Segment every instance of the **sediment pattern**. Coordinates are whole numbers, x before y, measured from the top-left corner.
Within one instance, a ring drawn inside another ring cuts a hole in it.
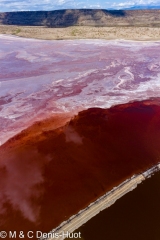
[[[160,69],[160,58],[159,54],[160,42],[150,42],[114,41],[92,40],[56,41],[44,41],[0,35],[0,42],[1,47],[0,54],[0,142],[2,144],[10,138],[35,122],[52,116],[56,113],[70,113],[73,115],[79,111],[93,107],[107,108],[114,105],[122,103],[126,103],[133,100],[141,100],[150,98],[160,96],[160,83],[159,79]]]

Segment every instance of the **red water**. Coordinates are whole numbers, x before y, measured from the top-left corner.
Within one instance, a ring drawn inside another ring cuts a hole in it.
[[[121,182],[130,177],[134,174],[142,172],[160,161],[160,99],[146,100],[148,101],[135,102],[117,106],[109,109],[92,108],[81,112],[75,117],[68,124],[56,129],[55,124],[58,128],[58,122],[68,120],[60,116],[56,119],[49,119],[45,122],[38,123],[9,141],[0,148],[0,186],[1,190],[0,195],[0,199],[1,229],[8,231],[13,230],[22,231],[26,232],[30,230],[34,231],[39,230],[43,232],[49,231],[68,218],[77,212]]]

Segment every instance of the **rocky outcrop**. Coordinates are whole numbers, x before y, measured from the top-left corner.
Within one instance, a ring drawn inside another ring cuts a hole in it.
[[[133,26],[160,26],[160,10],[124,10],[126,11],[120,10],[99,10],[93,9],[95,10],[87,9],[76,9],[74,10],[66,10],[44,11],[30,11],[16,12],[0,13],[0,23],[3,24],[11,25],[34,26],[60,27],[75,26]]]

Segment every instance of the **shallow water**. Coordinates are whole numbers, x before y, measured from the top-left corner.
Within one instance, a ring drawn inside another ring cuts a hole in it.
[[[160,42],[144,42],[122,41],[90,40],[77,40],[53,41],[39,40],[20,38],[13,36],[0,35],[0,141],[3,143],[12,136],[24,129],[36,121],[51,116],[56,112],[67,112],[78,111],[92,107],[98,107],[107,108],[115,104],[126,103],[133,100],[142,100],[147,98],[160,96],[160,85],[159,81],[160,65],[160,59],[159,54]]]
[[[156,116],[152,116],[153,108],[144,106],[138,108],[138,112],[134,113],[136,108],[129,108],[126,113],[121,113],[110,122],[115,112],[111,111],[109,117],[102,114],[102,119],[88,115],[82,125],[80,124],[63,129],[62,133],[49,131],[47,126],[45,130],[41,129],[40,139],[33,139],[33,132],[28,131],[26,139],[17,139],[13,148],[8,148],[4,150],[5,159],[0,153],[1,188],[0,193],[1,204],[0,213],[3,217],[0,218],[0,224],[8,230],[15,224],[18,230],[22,230],[23,225],[27,229],[48,231],[68,217],[84,207],[103,193],[107,191],[108,181],[115,180],[113,187],[119,181],[118,176],[126,178],[135,173],[134,168],[136,166],[137,171],[144,170],[141,161],[145,164],[145,169],[151,166],[147,163],[157,164],[159,156],[160,143],[159,139],[160,133],[160,110],[158,110]],[[0,36],[0,70],[0,144],[4,143],[9,138],[35,122],[62,112],[73,113],[92,107],[106,108],[121,103],[126,103],[132,100],[141,100],[160,96],[160,87],[159,76],[160,70],[159,43],[141,43],[121,41],[85,41],[43,41],[4,36]],[[101,119],[106,127],[106,136],[102,126]],[[70,206],[74,207],[77,203],[77,208],[70,212]],[[108,176],[103,166],[107,166]],[[92,130],[90,122],[94,123]],[[119,172],[122,165],[123,171]],[[73,186],[70,182],[78,185]],[[121,158],[124,162],[117,160]],[[83,177],[84,185],[81,183]],[[82,187],[85,194],[81,192]],[[89,127],[86,127],[86,120]],[[105,125],[107,121],[110,125]],[[69,187],[65,187],[66,182]],[[61,152],[64,147],[65,151]],[[85,198],[81,199],[84,194]]]

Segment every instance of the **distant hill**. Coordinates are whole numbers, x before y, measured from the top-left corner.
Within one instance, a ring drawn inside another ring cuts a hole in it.
[[[114,10],[80,9],[75,9],[73,10],[66,10],[44,11],[30,11],[16,12],[0,13],[0,24],[10,25],[33,26],[61,27],[74,26],[109,26],[107,27],[114,26],[149,26],[160,27],[160,10]]]
[[[152,10],[150,9],[154,10],[152,9],[156,10],[156,9],[160,10],[160,6],[155,6],[157,5],[153,6],[155,5],[137,5],[129,8],[125,8],[125,10]]]

